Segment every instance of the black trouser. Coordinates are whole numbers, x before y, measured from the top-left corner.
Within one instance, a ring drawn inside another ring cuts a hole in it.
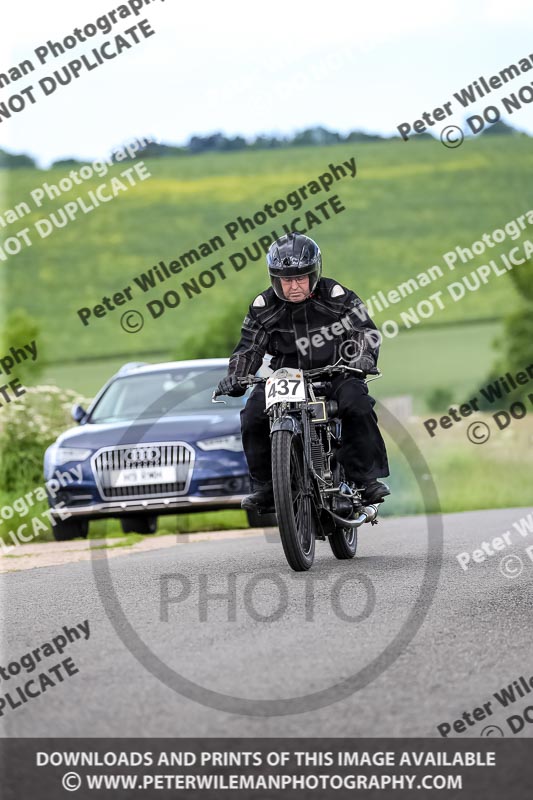
[[[375,401],[369,394],[366,384],[360,379],[350,377],[338,376],[332,382],[328,397],[337,401],[339,408],[338,415],[342,420],[342,444],[337,453],[337,457],[344,467],[346,478],[360,486],[372,479],[389,476],[389,467],[385,445],[377,424],[377,417],[373,409]],[[270,436],[269,438],[269,420],[265,410],[264,384],[257,384],[252,392],[241,414],[241,425],[244,450],[252,481],[261,482],[271,481],[272,477]]]

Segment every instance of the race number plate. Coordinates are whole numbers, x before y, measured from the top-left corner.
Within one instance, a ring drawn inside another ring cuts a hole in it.
[[[290,368],[282,368],[273,373],[267,380],[265,389],[266,409],[276,403],[285,402],[300,402],[305,400],[305,388],[303,376],[301,370]]]

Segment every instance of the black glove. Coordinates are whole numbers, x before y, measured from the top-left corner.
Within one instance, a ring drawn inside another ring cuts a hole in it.
[[[366,374],[375,369],[375,363],[373,358],[367,355],[363,355],[356,359],[348,366],[362,370]]]
[[[246,391],[246,387],[239,386],[239,377],[232,374],[229,374],[222,379],[218,385],[215,394],[218,395],[225,395],[233,397],[240,397],[244,395]]]

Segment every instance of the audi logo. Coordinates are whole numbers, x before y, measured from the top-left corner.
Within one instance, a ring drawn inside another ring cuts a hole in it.
[[[138,447],[126,451],[124,455],[125,460],[129,462],[148,462],[160,460],[160,449],[153,447]]]

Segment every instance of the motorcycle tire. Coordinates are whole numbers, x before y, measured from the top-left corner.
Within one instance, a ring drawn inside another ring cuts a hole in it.
[[[332,552],[337,559],[341,560],[354,558],[356,553],[358,540],[356,528],[344,527],[337,527],[333,533],[328,537]]]
[[[315,523],[311,498],[302,495],[303,485],[304,454],[302,441],[299,435],[286,430],[277,430],[272,435],[272,465],[274,498],[281,541],[288,564],[296,572],[309,570],[313,563],[315,554]]]

